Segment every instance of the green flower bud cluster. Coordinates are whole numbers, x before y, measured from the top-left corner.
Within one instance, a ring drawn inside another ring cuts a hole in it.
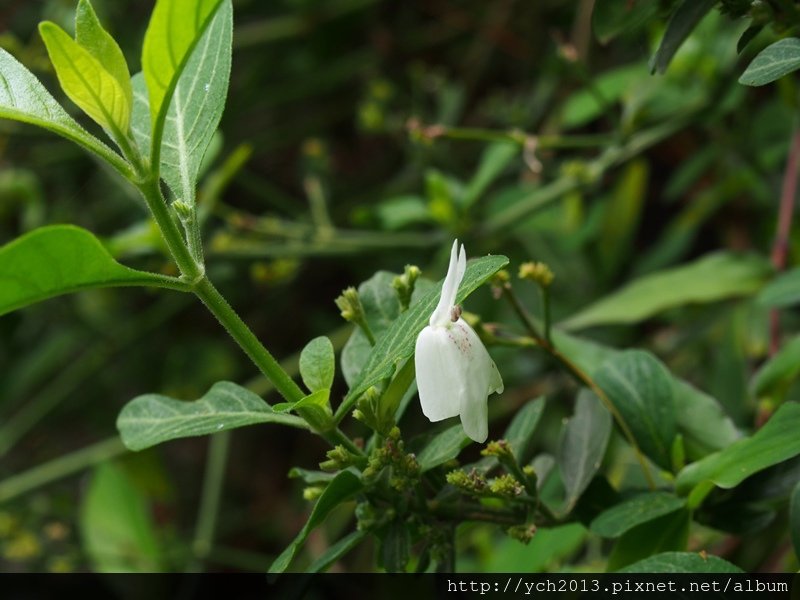
[[[348,322],[358,323],[365,318],[364,310],[357,289],[351,286],[345,289],[340,296],[335,299],[335,303],[341,312],[341,316]]]
[[[554,279],[554,275],[550,268],[545,263],[539,262],[525,262],[520,266],[518,275],[520,279],[526,279],[538,284],[543,288],[549,287]]]
[[[396,511],[391,507],[380,509],[368,502],[361,502],[356,506],[355,513],[357,524],[357,529],[361,531],[371,531],[384,525],[396,517]]]
[[[388,411],[382,411],[380,405],[381,393],[372,385],[356,403],[356,408],[353,412],[353,417],[384,436],[388,436],[394,426],[394,419],[392,415],[384,414]]]
[[[490,492],[496,495],[511,498],[521,495],[524,489],[520,482],[510,474],[504,474],[492,480],[489,485]]]
[[[524,524],[522,525],[516,525],[508,528],[506,532],[508,536],[521,542],[527,545],[533,538],[537,530],[536,526],[533,524]]]
[[[351,286],[345,289],[335,300],[336,305],[340,310],[341,316],[347,321],[355,324],[359,326],[369,341],[371,346],[375,344],[375,338],[366,319],[366,314],[357,289]]]
[[[365,481],[377,479],[385,469],[390,468],[389,485],[397,491],[410,490],[417,484],[420,472],[420,467],[414,454],[404,452],[404,443],[401,438],[399,428],[393,427],[385,443],[374,451],[369,457],[368,464],[363,473],[363,477]]]
[[[481,456],[493,456],[499,459],[514,459],[513,454],[509,444],[505,439],[498,440],[489,442],[485,448],[481,452]]]
[[[469,473],[459,469],[447,473],[446,478],[447,482],[462,491],[471,495],[484,495],[488,487],[488,483],[483,475],[473,468]]]
[[[403,311],[407,310],[410,305],[412,296],[415,288],[415,284],[421,273],[420,269],[416,266],[412,265],[406,265],[403,275],[396,276],[392,282],[392,286],[396,293]]]
[[[322,470],[332,472],[338,471],[349,467],[356,463],[358,458],[347,450],[343,445],[337,445],[326,453],[328,460],[321,462],[319,466]]]

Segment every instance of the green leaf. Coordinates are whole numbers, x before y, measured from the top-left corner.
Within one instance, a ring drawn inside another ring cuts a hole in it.
[[[689,264],[647,275],[628,284],[620,290],[600,299],[560,324],[565,329],[572,330],[601,325],[636,323],[671,308],[688,304],[714,302],[737,296],[744,296],[758,291],[770,273],[770,267],[763,258],[753,255],[742,256],[720,252],[716,252]]]
[[[790,499],[789,508],[790,535],[795,553],[796,556],[800,556],[800,480],[793,489]]]
[[[224,108],[229,83],[231,60],[233,16],[230,2],[223,2],[191,52],[185,65],[178,78],[165,120],[161,144],[160,163],[160,174],[176,197],[193,205],[195,198],[196,183],[204,157],[218,125]],[[141,73],[133,78],[135,97],[132,131],[141,150],[146,153],[151,143],[151,119],[147,85]]]
[[[374,336],[379,341],[395,319],[400,315],[400,304],[396,293],[391,284],[397,274],[385,271],[378,271],[369,279],[359,285],[358,290],[367,321]],[[352,387],[372,353],[372,347],[361,329],[356,327],[341,352],[341,367],[346,383]],[[429,293],[435,284],[427,279],[421,278],[417,280],[411,302],[411,307]]]
[[[358,397],[368,389],[393,373],[396,365],[413,354],[415,341],[419,333],[426,325],[439,299],[442,281],[440,281],[431,291],[397,318],[377,343],[356,381],[346,396],[344,402]],[[460,303],[471,293],[507,264],[509,260],[504,256],[486,256],[468,262],[466,272],[455,301]]]
[[[0,48],[0,117],[35,125],[51,131],[66,138],[91,151],[108,162],[118,171],[126,176],[130,174],[130,167],[118,155],[102,142],[82,128],[56,101],[33,74],[2,48]]]
[[[86,230],[71,225],[54,225],[40,228],[26,234],[0,248],[0,316],[27,305],[59,295],[91,288],[123,286],[153,286],[188,291],[187,287],[178,280],[160,275],[131,269],[116,262],[96,237]]]
[[[562,126],[567,129],[579,127],[588,123],[604,114],[607,109],[607,104],[619,101],[629,89],[642,79],[642,68],[640,64],[634,64],[610,70],[595,77],[590,85],[570,95],[563,106],[561,116]],[[602,96],[606,103],[601,102],[598,98],[598,94]]]
[[[668,551],[682,551],[686,549],[691,520],[689,510],[681,509],[662,516],[641,524],[631,529],[620,537],[614,547],[608,561],[607,566],[607,571],[615,571],[651,555]]]
[[[417,459],[421,469],[421,472],[425,472],[437,466],[455,458],[465,446],[469,444],[470,440],[464,432],[463,428],[460,424],[449,428],[436,435],[418,454]]]
[[[507,142],[498,142],[487,146],[483,152],[477,170],[464,191],[462,200],[463,206],[469,206],[479,199],[488,188],[513,160],[520,155],[521,151],[519,144]]]
[[[328,514],[340,504],[356,495],[363,487],[361,480],[353,473],[349,471],[341,471],[330,483],[317,501],[308,520],[296,538],[275,560],[269,568],[269,573],[284,573],[312,530],[324,521]]]
[[[673,13],[669,21],[664,35],[658,49],[650,62],[651,73],[664,73],[672,59],[685,40],[708,12],[713,8],[718,0],[683,0]]]
[[[505,432],[503,437],[508,443],[514,456],[518,463],[525,464],[530,457],[530,450],[532,439],[545,407],[545,398],[541,397],[527,402],[524,407],[517,412]]]
[[[617,538],[637,526],[685,507],[686,500],[666,492],[653,492],[637,495],[609,508],[596,517],[591,523],[590,528],[593,533],[608,538]]]
[[[750,86],[760,86],[774,81],[800,68],[800,38],[785,38],[770,45],[757,55],[739,78],[739,83]]]
[[[79,0],[75,20],[75,38],[77,43],[89,52],[118,83],[125,96],[128,106],[132,107],[132,91],[128,66],[124,56],[116,41],[102,26],[89,0]]]
[[[683,380],[674,378],[674,395],[678,429],[683,436],[688,456],[693,459],[697,459],[717,450],[724,448],[742,437],[733,421],[720,404],[712,397],[695,388]]]
[[[602,0],[595,3],[592,15],[592,28],[595,36],[602,45],[607,43],[622,33],[628,33],[639,28],[657,15],[659,7],[657,3],[650,0]]]
[[[758,291],[769,275],[771,269],[763,258],[753,255],[736,255],[718,252],[706,256],[692,263],[645,276],[630,283],[621,289],[587,307],[561,324],[567,331],[600,325],[636,323],[666,310],[687,304],[715,302],[732,297],[748,295]]]
[[[364,540],[368,536],[368,531],[357,530],[349,534],[332,545],[321,555],[308,566],[306,570],[307,573],[317,573],[325,571],[338,560]]]
[[[330,394],[330,389],[321,389],[306,396],[300,400],[288,406],[298,414],[316,431],[322,432],[330,430],[333,426],[332,413],[329,402]]]
[[[762,365],[753,378],[751,386],[753,394],[757,397],[774,394],[782,394],[800,373],[800,335],[783,345],[778,352]]]
[[[507,536],[487,538],[487,547],[477,552],[478,558],[465,554],[459,557],[459,569],[468,572],[508,573],[515,572],[523,573],[554,572],[560,571],[571,557],[579,553],[584,546],[587,536],[587,531],[580,523],[571,523],[553,527],[539,528],[530,543],[526,544]],[[520,587],[520,596],[524,589]]]
[[[617,572],[624,573],[742,573],[743,571],[731,563],[714,555],[704,556],[698,553],[688,552],[663,552],[629,565]]]
[[[630,350],[621,353],[605,362],[595,376],[596,381],[608,396],[610,400],[621,414],[643,452],[665,469],[669,469],[671,465],[671,447],[677,431],[673,384],[672,377],[665,367],[650,353],[637,350]]]
[[[146,394],[134,398],[123,407],[117,419],[117,426],[124,444],[131,450],[138,451],[166,441],[186,437],[199,436],[259,423],[277,423],[302,428],[307,428],[304,422],[297,417],[276,412],[258,396],[246,389],[231,382],[218,382],[197,401],[183,401],[156,394]]]
[[[61,86],[68,97],[90,117],[110,133],[116,141],[125,137],[130,126],[131,105],[125,91],[118,80],[106,70],[101,62],[88,50],[80,45],[58,26],[51,22],[43,22],[38,27]]]
[[[574,415],[563,427],[557,457],[565,489],[565,506],[562,512],[567,513],[571,511],[601,465],[611,432],[612,424],[611,416],[598,400],[597,396],[584,388],[577,397]]]
[[[403,518],[399,518],[393,520],[388,526],[381,538],[380,551],[381,565],[389,572],[404,572],[409,560],[411,543],[409,527]]]
[[[675,407],[678,429],[683,435],[688,456],[693,459],[698,459],[712,452],[726,447],[741,437],[734,423],[715,399],[682,380],[673,377]],[[595,377],[604,362],[620,355],[620,351],[583,338],[554,330],[553,336],[556,347],[590,376]]]
[[[334,349],[330,340],[324,335],[310,340],[302,350],[299,361],[299,370],[304,383],[311,393],[321,390],[330,390],[333,384],[335,369],[335,362]]]
[[[152,128],[153,155],[159,155],[165,119],[171,103],[174,91],[192,52],[224,0],[157,0],[144,39],[142,58],[142,67],[148,91]]]
[[[598,241],[598,256],[603,266],[603,271],[606,276],[615,274],[630,252],[632,242],[636,233],[647,193],[649,174],[649,165],[644,159],[638,159],[630,162],[624,169],[611,192],[603,212]]]
[[[94,469],[81,507],[80,524],[82,542],[95,571],[108,573],[119,572],[151,572],[162,570],[161,555],[153,522],[145,498],[120,466],[109,463],[102,463]]]
[[[751,475],[800,454],[800,404],[788,403],[779,407],[766,424],[750,437],[739,440],[728,447],[687,466],[677,475],[676,486],[678,492],[684,494],[705,481],[710,481],[719,487],[727,489],[734,487]]]
[[[771,307],[780,308],[792,306],[800,303],[800,266],[779,275],[765,286],[761,290],[756,299],[759,305],[767,307]]]

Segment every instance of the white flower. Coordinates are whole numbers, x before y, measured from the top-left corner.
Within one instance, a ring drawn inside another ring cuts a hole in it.
[[[415,358],[416,376],[422,409],[426,417],[433,422],[460,415],[465,433],[476,442],[484,442],[488,435],[487,398],[492,392],[503,392],[503,383],[495,364],[475,332],[460,316],[460,308],[455,305],[456,295],[466,269],[466,255],[462,244],[459,254],[457,239],[452,246],[450,262],[438,305],[430,317],[429,325],[422,330],[416,341]]]

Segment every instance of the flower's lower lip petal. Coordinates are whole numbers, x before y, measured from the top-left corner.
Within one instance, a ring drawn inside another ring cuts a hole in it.
[[[466,392],[461,399],[460,415],[462,425],[466,434],[473,440],[479,443],[485,442],[488,436],[488,415],[487,396],[484,391],[486,383],[485,374],[481,374],[474,379],[467,380]]]
[[[482,342],[471,326],[462,319],[459,319],[455,324],[462,332],[471,350],[469,371],[473,374],[477,372],[485,372],[486,376],[483,385],[487,395],[495,392],[502,393],[504,389],[503,381],[495,364]]]
[[[458,415],[461,403],[459,397],[463,388],[461,373],[458,369],[457,350],[450,342],[445,328],[426,327],[417,338],[415,353],[415,363],[417,384],[423,413],[430,421],[438,421]]]

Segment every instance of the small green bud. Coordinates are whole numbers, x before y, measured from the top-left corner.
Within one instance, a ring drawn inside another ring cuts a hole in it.
[[[342,317],[349,322],[357,323],[364,319],[364,310],[357,290],[353,287],[347,287],[335,301],[336,305],[340,309]]]
[[[326,453],[328,460],[320,463],[320,469],[327,471],[336,471],[344,469],[354,464],[355,457],[342,445],[338,445]]]
[[[177,198],[171,205],[173,209],[181,221],[182,222],[187,222],[193,218],[193,211],[191,206],[186,202]]]
[[[412,265],[406,265],[403,274],[395,277],[392,282],[392,286],[397,294],[402,310],[408,309],[415,288],[415,284],[421,273],[420,269],[416,266]]]
[[[526,279],[535,282],[543,288],[546,288],[550,286],[554,278],[554,274],[546,264],[541,262],[527,262],[520,265],[518,277],[521,279]]]
[[[323,492],[323,488],[320,486],[309,486],[303,489],[303,496],[304,500],[309,501],[313,501],[317,499],[321,496]]]
[[[507,497],[515,497],[520,495],[524,491],[522,486],[510,473],[496,478],[490,482],[489,489],[494,494]]]

